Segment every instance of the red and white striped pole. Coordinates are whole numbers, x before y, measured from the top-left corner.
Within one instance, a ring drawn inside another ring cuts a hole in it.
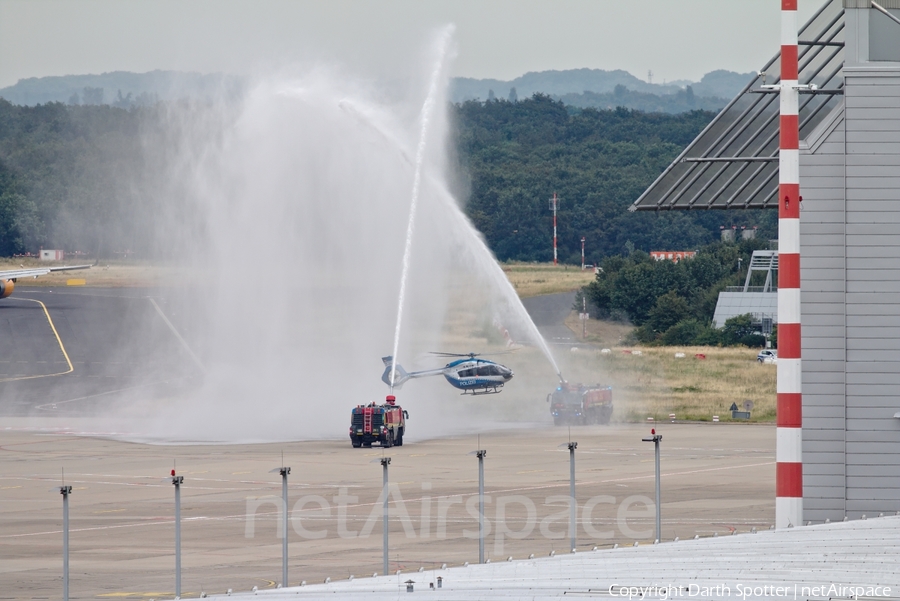
[[[558,264],[557,255],[557,212],[558,202],[557,195],[555,192],[551,201],[551,206],[553,213],[553,263],[555,267]]]
[[[776,529],[803,525],[802,442],[800,252],[799,137],[798,40],[797,0],[782,0],[779,183],[779,259],[778,282],[778,326],[776,472]]]

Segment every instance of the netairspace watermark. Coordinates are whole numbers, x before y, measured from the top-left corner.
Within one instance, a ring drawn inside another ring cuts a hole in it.
[[[338,493],[329,499],[321,495],[305,495],[296,501],[289,513],[289,519],[295,533],[304,539],[319,540],[336,535],[340,539],[368,538],[382,521],[384,496],[380,494],[377,502],[360,505],[358,496],[348,494],[349,488],[339,488]],[[560,507],[560,511],[539,518],[536,503],[526,495],[485,495],[484,538],[493,537],[495,555],[502,555],[505,539],[523,540],[537,532],[546,539],[565,539],[571,537],[569,521],[572,498],[567,495],[551,495],[544,498],[544,505]],[[393,524],[399,523],[406,539],[448,539],[448,524],[460,521],[450,516],[452,508],[464,509],[468,517],[465,521],[476,526],[462,530],[463,538],[478,540],[479,496],[475,495],[423,496],[409,502],[419,510],[418,525],[412,519],[398,487],[393,484],[388,487],[389,516]],[[619,500],[609,495],[597,495],[587,500],[580,508],[577,524],[592,541],[621,537],[634,540],[651,538],[653,529],[634,529],[634,522],[641,520],[646,525],[655,515],[655,503],[644,495],[632,495]],[[281,538],[284,507],[282,498],[274,495],[246,498],[245,538],[254,538],[256,534],[256,517],[258,512],[270,513],[273,505],[279,518],[275,535]],[[593,515],[603,505],[615,507],[615,529],[599,527]],[[350,530],[350,523],[361,521],[348,515],[349,508],[372,506],[360,530]],[[323,521],[336,523],[334,531],[324,526]],[[430,490],[430,483],[421,485],[424,491]]]
[[[732,587],[724,584],[714,585],[702,585],[693,583],[686,586],[678,586],[673,584],[656,586],[628,586],[616,584],[611,585],[607,591],[610,596],[632,600],[637,599],[650,599],[665,601],[672,599],[709,598],[733,598],[743,600],[762,598],[804,600],[811,598],[837,598],[848,599],[890,597],[892,589],[886,586],[856,586],[837,583],[825,583],[816,585],[800,584],[780,585],[736,584]]]

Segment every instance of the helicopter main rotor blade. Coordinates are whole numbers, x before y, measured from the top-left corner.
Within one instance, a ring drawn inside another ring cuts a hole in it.
[[[514,353],[516,349],[512,349],[510,350],[500,351],[488,353],[458,353],[436,352],[430,352],[431,355],[445,357],[468,357],[472,358],[482,356],[492,356],[508,354]]]

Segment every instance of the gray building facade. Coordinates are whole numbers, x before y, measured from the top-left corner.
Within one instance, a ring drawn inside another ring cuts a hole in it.
[[[801,143],[801,271],[803,403],[804,519],[816,522],[900,510],[900,419],[893,417],[900,412],[900,144],[900,26],[865,2],[845,1],[844,91],[843,100]]]

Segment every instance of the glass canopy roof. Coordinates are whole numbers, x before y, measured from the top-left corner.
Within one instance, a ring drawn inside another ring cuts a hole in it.
[[[667,210],[777,208],[779,128],[779,93],[762,87],[780,82],[780,52],[746,86],[632,205],[629,210]],[[841,104],[843,91],[844,13],[841,0],[829,0],[799,31],[799,84],[815,84],[816,90],[801,90],[799,108],[801,141],[830,113]]]

